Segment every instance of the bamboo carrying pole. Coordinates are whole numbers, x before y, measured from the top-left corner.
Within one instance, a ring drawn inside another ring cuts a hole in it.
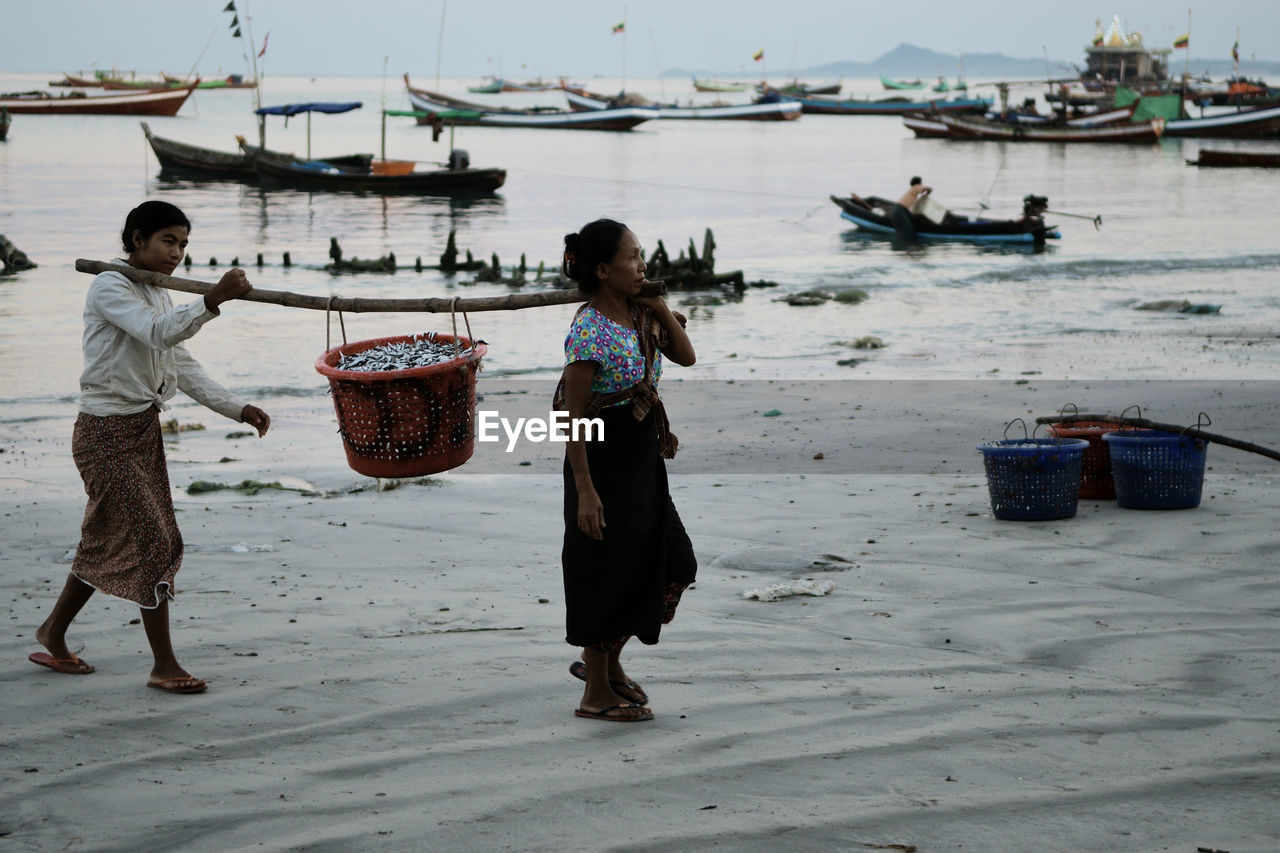
[[[254,287],[238,299],[291,307],[354,313],[383,312],[391,313],[410,312],[438,313],[512,310],[584,302],[588,297],[577,289],[519,293],[493,297],[464,298],[434,297],[417,299],[359,298],[316,296]],[[118,272],[133,281],[167,289],[203,295],[212,290],[213,283],[176,277],[126,266],[78,258],[74,266],[78,272],[94,274],[110,271]],[[666,293],[665,282],[655,281],[646,284],[641,291],[641,296],[660,296]]]
[[[1108,414],[1078,414],[1069,416],[1048,416],[1036,418],[1036,424],[1058,424],[1069,425],[1076,422],[1086,421],[1112,423],[1182,434],[1195,438],[1255,453],[1280,461],[1280,451],[1275,450],[1248,442],[1204,431],[1197,428],[1155,422],[1144,418],[1119,416]]]

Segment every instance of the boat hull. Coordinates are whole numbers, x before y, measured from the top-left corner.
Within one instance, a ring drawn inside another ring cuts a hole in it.
[[[989,244],[1040,245],[1048,239],[1060,239],[1060,233],[1054,226],[1046,225],[1041,219],[1019,220],[972,220],[952,225],[935,225],[917,217],[914,238],[927,241],[945,241]],[[906,237],[889,218],[846,198],[831,196],[831,200],[839,207],[841,219],[854,223],[861,229],[875,234]]]
[[[96,96],[28,97],[0,97],[0,106],[15,114],[78,115],[125,115],[172,116],[176,114],[196,87],[189,86],[182,88]]]
[[[1201,149],[1198,153],[1198,160],[1187,160],[1188,164],[1205,167],[1255,167],[1280,168],[1280,152],[1250,152]]]
[[[950,129],[942,122],[922,114],[903,114],[903,124],[914,133],[917,138],[946,138],[950,136]]]
[[[851,99],[839,100],[831,98],[787,95],[787,98],[799,102],[804,113],[850,115],[901,115],[907,113],[934,112],[983,114],[991,107],[991,100],[978,98],[936,99],[928,101],[892,100],[875,101]]]
[[[920,80],[912,81],[896,81],[881,75],[880,77],[882,85],[884,89],[893,91],[906,90],[922,90],[926,85]]]
[[[941,115],[938,119],[948,127],[951,139],[971,139],[1014,142],[1110,143],[1147,144],[1158,142],[1164,122],[1160,119],[1139,123],[1095,127],[1051,126],[996,122],[981,118],[949,115]]]
[[[1206,117],[1172,120],[1165,121],[1164,135],[1173,137],[1245,138],[1273,136],[1280,132],[1280,105]]]
[[[456,113],[448,119],[450,124],[476,126],[627,131],[655,117],[652,110],[630,107],[585,112],[569,110],[500,110],[433,92],[412,87],[406,74],[405,80],[410,100],[415,110],[434,113]],[[431,118],[420,118],[416,121],[421,125],[432,124]]]
[[[774,121],[796,120],[802,115],[802,108],[797,102],[788,100],[783,101],[734,105],[702,106],[656,105],[635,107],[652,111],[654,118],[665,120],[729,120]],[[611,103],[600,95],[565,89],[565,96],[572,109],[581,112],[596,112],[611,108]]]
[[[254,160],[254,167],[260,179],[302,190],[311,190],[371,193],[389,195],[447,195],[490,192],[499,188],[505,182],[506,172],[501,169],[444,169],[404,174],[386,174],[375,171],[348,171],[317,161],[303,162],[287,154],[259,149]]]
[[[254,178],[256,174],[250,157],[242,152],[233,153],[204,148],[159,137],[152,134],[146,122],[141,122],[144,134],[163,170],[182,173],[194,177],[205,177],[217,179],[245,180]]]
[[[744,92],[750,89],[752,84],[745,82],[727,82],[707,80],[700,80],[694,77],[693,84],[695,91],[707,93],[729,93]]]

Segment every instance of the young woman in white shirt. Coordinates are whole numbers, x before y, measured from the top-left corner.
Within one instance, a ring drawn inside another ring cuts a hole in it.
[[[80,405],[71,448],[88,497],[79,546],[61,595],[34,636],[47,651],[31,654],[30,661],[60,673],[87,674],[95,670],[69,650],[65,635],[72,621],[96,590],[137,603],[154,660],[147,685],[177,694],[205,691],[207,682],[193,676],[179,664],[170,641],[168,607],[184,548],[173,510],[158,413],[178,389],[222,415],[252,425],[262,436],[267,432],[271,419],[261,408],[240,401],[208,376],[181,343],[220,314],[219,306],[252,290],[243,270],[233,268],[204,296],[175,308],[166,290],[134,282],[117,272],[100,273],[90,284],[85,305]],[[171,275],[184,257],[191,225],[181,210],[170,203],[151,200],[129,211],[121,237],[129,266]]]

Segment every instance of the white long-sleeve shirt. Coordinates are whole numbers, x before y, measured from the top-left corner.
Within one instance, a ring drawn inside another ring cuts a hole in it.
[[[103,272],[91,281],[85,303],[83,344],[84,368],[80,378],[81,393],[80,412],[102,416],[134,414],[155,406],[166,410],[166,402],[179,390],[223,416],[239,422],[245,404],[208,376],[181,343],[196,334],[205,323],[219,315],[207,308],[203,297],[175,308],[166,289],[133,282],[118,272]],[[115,263],[127,266],[127,261],[117,259]]]

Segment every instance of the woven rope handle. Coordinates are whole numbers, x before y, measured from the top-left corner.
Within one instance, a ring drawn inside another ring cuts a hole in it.
[[[330,334],[331,330],[330,315],[333,302],[336,296],[330,296],[326,308],[326,340],[325,351],[328,352],[331,348]],[[344,347],[347,343],[345,329],[345,324],[343,318],[342,311],[338,310],[338,316]]]
[[[455,346],[455,358],[461,358],[461,350],[458,337],[458,331],[456,321],[456,308],[459,298],[455,296],[451,303],[451,318],[454,344]],[[474,339],[469,324],[469,320],[464,309],[463,313],[464,323],[467,333],[466,337],[471,345],[474,346]]]

